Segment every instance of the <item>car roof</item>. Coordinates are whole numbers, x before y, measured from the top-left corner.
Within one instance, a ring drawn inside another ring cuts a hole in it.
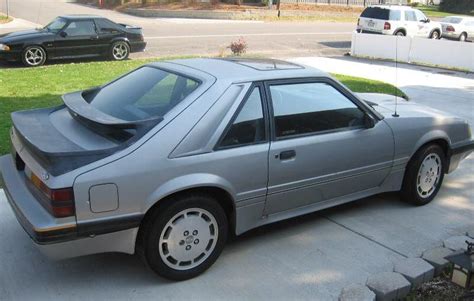
[[[59,17],[62,18],[70,20],[74,20],[91,19],[105,19],[104,17],[96,15],[80,14],[72,14],[68,15],[63,15]]]
[[[290,78],[313,77],[328,77],[328,74],[314,68],[293,63],[280,60],[268,59],[232,58],[223,59],[221,58],[196,58],[192,59],[180,59],[166,62],[176,64],[204,72],[213,76],[218,80],[229,80],[233,82],[244,82]],[[153,63],[151,64],[160,67],[161,63]]]
[[[387,9],[400,10],[415,10],[415,8],[409,6],[397,5],[371,5],[368,7],[375,7]]]

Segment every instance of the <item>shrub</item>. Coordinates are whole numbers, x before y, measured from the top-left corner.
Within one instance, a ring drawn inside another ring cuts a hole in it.
[[[472,0],[443,0],[440,4],[440,9],[443,11],[458,13],[462,13],[467,14],[471,13],[474,9],[474,1]]]
[[[247,47],[247,43],[242,36],[237,41],[233,41],[228,48],[230,48],[233,54],[239,56],[245,53],[246,53]]]

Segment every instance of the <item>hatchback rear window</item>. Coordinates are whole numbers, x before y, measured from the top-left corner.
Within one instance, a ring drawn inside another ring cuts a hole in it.
[[[362,12],[361,17],[366,18],[384,20],[400,20],[401,16],[401,14],[399,10],[391,10],[383,8],[377,7],[368,7]]]
[[[183,100],[199,86],[199,81],[190,78],[153,67],[146,66],[136,70],[121,78],[105,86],[96,92],[89,95],[83,95],[91,106],[107,114],[120,119],[128,121],[136,121],[149,119],[163,116],[169,111]]]

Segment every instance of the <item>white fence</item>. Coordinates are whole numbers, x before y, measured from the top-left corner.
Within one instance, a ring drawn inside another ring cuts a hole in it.
[[[400,62],[425,64],[426,65],[466,70],[474,72],[474,43],[464,43],[456,41],[442,40],[435,40],[423,38],[400,37],[388,35],[365,34],[355,33],[352,36],[351,56],[380,59],[397,60]]]

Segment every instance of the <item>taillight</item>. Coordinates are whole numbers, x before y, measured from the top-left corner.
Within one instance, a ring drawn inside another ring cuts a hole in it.
[[[75,212],[73,187],[57,189],[51,189],[36,176],[37,175],[31,174],[31,181],[36,188],[45,196],[48,202],[44,207],[55,217],[59,218],[64,217],[74,216]]]
[[[446,31],[451,32],[455,32],[455,28],[453,26],[449,25],[446,27]]]
[[[390,30],[391,28],[391,24],[389,22],[385,22],[384,25],[384,30]]]

